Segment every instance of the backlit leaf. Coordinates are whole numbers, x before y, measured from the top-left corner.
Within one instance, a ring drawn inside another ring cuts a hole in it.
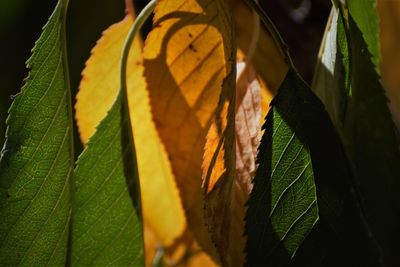
[[[371,64],[376,67],[377,71],[379,68],[380,55],[379,32],[379,19],[376,7],[377,3],[377,0],[354,0],[352,1],[346,1],[347,8],[350,13],[350,17],[354,20],[353,22],[362,33],[362,38],[368,48],[370,54],[369,59],[371,60]],[[351,42],[355,43],[359,42],[357,35],[351,32],[349,33],[355,37]],[[362,53],[366,53],[366,51],[358,51]],[[349,24],[350,30],[353,27]]]
[[[266,115],[269,108],[268,104],[275,93],[287,70],[287,66],[278,51],[274,42],[267,31],[260,23],[258,16],[254,13],[241,1],[234,1],[234,10],[237,30],[235,34],[240,48],[238,53],[235,116],[232,112],[227,118],[235,117],[236,159],[230,164],[235,164],[236,173],[233,184],[228,182],[226,170],[230,167],[225,163],[230,152],[225,152],[225,140],[227,132],[222,132],[226,125],[227,107],[223,110],[219,126],[217,120],[213,123],[207,136],[203,165],[203,180],[206,191],[206,207],[209,229],[217,233],[213,241],[222,248],[220,253],[224,255],[229,265],[234,266],[240,266],[244,264],[244,255],[245,237],[243,237],[245,205],[252,187],[251,183],[255,169],[255,160],[259,137],[261,133],[260,114]],[[265,55],[268,61],[262,67],[260,59]],[[260,74],[257,78],[253,65],[253,61]],[[213,154],[216,148],[221,150],[219,154]],[[248,27],[249,21],[253,22],[252,27]],[[255,114],[248,109],[258,110]]]
[[[72,230],[72,266],[144,266],[144,258],[143,229],[141,213],[140,192],[138,169],[136,163],[135,147],[132,139],[129,108],[125,93],[127,89],[122,83],[114,103],[92,137],[90,139],[84,151],[78,159],[75,171],[76,182],[75,187],[74,224]]]
[[[69,229],[71,214],[71,183],[74,158],[72,144],[72,123],[69,86],[65,49],[65,17],[68,1],[60,0],[51,16],[33,50],[32,57],[28,60],[27,64],[30,69],[29,75],[20,93],[15,99],[9,111],[7,122],[8,126],[5,145],[2,151],[0,162],[0,258],[1,265],[8,266],[63,266],[67,259],[67,249]]]
[[[248,205],[246,224],[246,232],[248,239],[246,248],[247,262],[250,266],[268,265],[279,266],[337,266],[361,264],[363,266],[379,266],[377,249],[368,232],[352,183],[352,178],[340,140],[323,105],[293,70],[289,72],[272,104],[264,126],[265,130],[258,153],[258,167]]]
[[[134,158],[129,136],[128,120],[123,109],[122,98],[119,94],[107,115],[97,128],[96,132],[89,141],[87,147],[79,158],[75,172],[76,182],[74,222],[72,236],[72,266],[102,266],[109,265],[126,266],[130,265],[139,266],[144,266],[142,227],[139,194],[139,186],[133,164]]]
[[[233,15],[222,18],[221,23],[226,31],[221,34],[226,43],[224,48],[227,71],[227,76],[223,79],[222,89],[218,105],[215,112],[209,134],[214,130],[218,137],[212,146],[207,141],[204,153],[204,160],[202,165],[203,171],[202,179],[203,179],[205,210],[205,222],[211,234],[211,238],[215,245],[223,266],[233,266],[234,262],[233,254],[230,250],[231,244],[230,236],[232,220],[234,187],[236,172],[235,164],[236,160],[235,149],[235,126],[236,94],[235,85],[236,71],[235,66],[236,58],[233,25]],[[221,1],[221,5],[220,10],[226,10],[232,15],[231,7],[229,1]],[[218,176],[213,175],[217,165],[223,168],[223,172],[217,173]],[[215,182],[212,191],[209,183],[212,178]],[[212,156],[207,159],[207,155]]]
[[[282,253],[286,253],[291,259],[305,238],[318,220],[318,211],[316,190],[314,180],[314,174],[310,152],[306,139],[305,122],[309,118],[304,118],[305,112],[309,105],[314,105],[314,99],[308,99],[307,88],[299,79],[293,71],[289,71],[276,97],[271,104],[271,108],[264,126],[265,132],[261,142],[257,161],[259,165],[254,180],[254,187],[249,199],[246,220],[246,232],[248,239],[246,248],[247,256],[246,260],[249,265],[253,266],[282,263]]]
[[[147,37],[144,49],[144,74],[150,94],[150,100],[155,123],[170,159],[182,200],[189,226],[200,245],[208,251],[214,259],[218,259],[209,234],[205,226],[203,193],[201,187],[202,169],[201,167],[207,132],[211,124],[223,86],[223,80],[233,71],[234,57],[231,39],[231,20],[229,11],[226,7],[230,5],[230,1],[222,0],[213,1],[199,0],[192,0],[186,1],[159,1],[155,13],[154,28]],[[230,83],[224,85],[229,87]]]
[[[186,221],[168,158],[159,138],[152,120],[148,94],[142,75],[143,71],[141,64],[141,45],[138,39],[132,48],[132,52],[128,64],[128,95],[131,119],[134,125],[133,133],[136,144],[136,151],[142,196],[142,201],[144,222],[156,233],[156,238],[161,241],[164,246],[169,246],[182,234],[186,226]],[[132,23],[132,19],[128,15],[124,20],[110,27],[99,41],[86,65],[77,98],[76,111],[76,116],[82,140],[86,143],[88,139],[94,132],[96,126],[105,115],[117,93],[119,74],[119,60],[125,38]],[[98,77],[102,77],[101,82],[98,81]],[[163,192],[161,197],[159,192]]]
[[[236,173],[235,175],[232,194],[229,199],[222,199],[221,192],[227,185],[222,184],[220,180],[224,178],[225,167],[224,158],[225,151],[223,149],[215,159],[214,154],[215,149],[223,139],[218,131],[216,123],[213,123],[208,133],[205,149],[203,165],[204,167],[203,180],[208,175],[209,182],[205,181],[206,205],[225,208],[225,202],[229,201],[230,208],[231,210],[229,214],[222,216],[222,212],[216,213],[214,220],[223,220],[225,216],[229,219],[231,228],[228,232],[227,224],[220,224],[224,226],[223,236],[219,237],[218,242],[224,244],[226,251],[229,256],[230,265],[244,265],[244,258],[245,238],[243,234],[244,224],[245,205],[252,188],[252,181],[256,167],[255,161],[261,133],[262,114],[265,116],[269,109],[268,105],[261,105],[263,99],[263,103],[270,101],[265,88],[261,85],[250,62],[239,61],[237,67],[235,121],[235,134],[236,142],[235,147],[236,161],[235,165]],[[223,127],[226,127],[226,118],[221,120]],[[207,167],[213,162],[209,175]],[[222,113],[226,115],[226,111]]]
[[[258,139],[261,134],[261,115],[265,116],[269,109],[269,104],[287,70],[287,65],[282,58],[272,38],[260,22],[258,15],[253,12],[241,1],[234,1],[233,5],[236,24],[236,38],[239,47],[237,57],[237,70],[235,116],[231,113],[228,118],[235,118],[236,158],[231,164],[235,164],[236,173],[234,178],[228,178],[229,165],[226,164],[230,153],[225,151],[227,137],[229,133],[221,130],[227,126],[227,107],[223,107],[219,126],[217,120],[212,124],[207,136],[203,165],[203,181],[206,192],[205,199],[207,224],[214,235],[213,240],[217,246],[223,247],[219,250],[230,266],[240,266],[244,264],[245,237],[243,233],[244,225],[245,204],[252,187],[251,181],[255,172],[255,160],[258,143]],[[254,65],[260,75],[256,74]],[[219,149],[219,154],[213,153]],[[252,22],[252,27],[247,26]],[[261,60],[264,56],[266,61]],[[235,179],[232,184],[231,179]]]

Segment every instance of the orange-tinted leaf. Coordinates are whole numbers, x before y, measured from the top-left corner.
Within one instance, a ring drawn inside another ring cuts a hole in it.
[[[145,224],[143,229],[144,233],[145,254],[145,262],[146,266],[148,266],[152,264],[156,255],[157,251],[157,250],[161,245],[158,240],[153,229],[150,228],[148,224]]]
[[[222,95],[220,105],[222,107],[217,110],[213,124],[210,129],[209,134],[216,138],[212,144],[206,143],[203,166],[203,174],[205,202],[205,215],[206,223],[218,252],[223,266],[232,266],[232,256],[229,252],[230,245],[229,238],[231,227],[233,187],[235,176],[235,128],[234,130],[235,118],[234,112],[235,102],[229,95],[235,95],[235,93]],[[230,83],[229,87],[234,89],[235,85]],[[208,135],[207,140],[213,140]]]
[[[252,187],[252,181],[256,168],[255,161],[261,133],[261,127],[263,119],[269,109],[268,105],[262,104],[269,102],[269,98],[265,93],[262,97],[262,92],[267,90],[261,85],[251,64],[242,61],[237,63],[235,131],[236,143],[236,165],[235,163],[236,174],[231,194],[229,199],[220,199],[226,196],[220,192],[225,186],[221,181],[224,177],[225,166],[224,161],[224,151],[222,148],[216,159],[213,158],[214,154],[212,153],[216,146],[220,145],[223,139],[218,132],[216,124],[212,125],[208,133],[203,165],[208,166],[211,161],[215,161],[207,186],[206,206],[212,206],[215,210],[219,207],[227,207],[220,204],[229,201],[230,205],[229,213],[225,215],[230,222],[230,230],[224,221],[225,217],[215,214],[214,222],[223,225],[225,236],[220,236],[219,242],[226,246],[226,255],[229,255],[228,264],[231,266],[244,264],[244,256],[245,238],[243,235],[244,224],[245,206]],[[226,127],[226,120],[222,120],[222,126]],[[223,113],[227,113],[226,107]]]
[[[148,95],[142,74],[143,70],[141,63],[141,44],[138,39],[134,44],[128,65],[128,95],[138,163],[144,221],[155,232],[156,238],[165,246],[171,245],[175,239],[182,234],[186,226],[186,222],[167,155],[155,129],[150,110]],[[124,41],[132,24],[132,20],[128,15],[124,20],[110,27],[103,35],[95,47],[83,73],[83,77],[77,97],[76,112],[76,117],[82,142],[86,143],[88,139],[94,132],[97,125],[106,114],[115,99],[118,90],[120,57]]]
[[[186,266],[189,267],[215,267],[217,266],[206,253],[202,252],[201,253],[197,253],[190,257]]]
[[[209,213],[208,222],[213,223],[210,227],[212,231],[219,231],[216,235],[216,244],[224,247],[223,252],[229,266],[242,266],[244,263],[244,245],[245,247],[244,226],[245,205],[252,187],[252,180],[256,168],[255,161],[257,154],[257,150],[261,134],[262,116],[268,112],[268,105],[261,105],[262,101],[262,90],[267,91],[261,85],[251,64],[242,61],[237,63],[236,97],[235,114],[235,132],[236,142],[235,146],[236,164],[232,164],[236,172],[233,183],[229,189],[224,179],[227,179],[225,161],[225,151],[222,146],[224,139],[223,134],[218,131],[217,123],[213,124],[208,133],[204,157],[204,179],[207,179],[207,171],[209,171],[208,177],[209,181],[205,181],[206,198],[206,207]],[[227,105],[222,112],[221,126],[224,130],[226,126]],[[263,99],[263,103],[269,102],[269,97],[264,95]],[[214,152],[216,147],[220,147],[219,153],[215,157]],[[214,168],[208,169],[210,165]],[[211,211],[215,211],[214,215]]]
[[[228,104],[222,105],[221,113],[214,116],[219,119],[212,124],[208,133],[203,165],[203,177],[206,194],[205,200],[207,224],[213,235],[213,239],[223,260],[223,264],[230,266],[242,266],[244,262],[244,250],[245,246],[244,227],[245,205],[252,187],[252,180],[256,169],[255,162],[259,140],[261,133],[261,124],[269,109],[269,104],[287,73],[288,67],[281,55],[275,43],[265,28],[261,26],[258,18],[243,2],[235,1],[236,25],[238,31],[236,32],[239,49],[238,54],[236,90],[236,103],[235,114],[228,115]],[[229,123],[227,119],[235,117],[236,154],[229,146]],[[228,177],[233,174],[232,167],[237,171],[234,179]],[[255,22],[249,27],[251,21]],[[255,67],[260,76],[256,74]],[[227,146],[231,151],[226,151]],[[236,160],[232,155],[236,155]]]
[[[256,76],[255,71],[250,63],[242,62],[238,64],[237,92],[236,103],[237,109],[235,118],[236,122],[235,126],[236,132],[236,168],[235,191],[235,207],[233,217],[231,236],[231,240],[237,240],[232,247],[231,251],[235,257],[234,262],[244,263],[245,237],[243,233],[246,210],[245,205],[253,186],[252,182],[256,169],[256,161],[259,143],[261,138],[261,128],[263,120],[263,113],[267,113],[269,109],[268,105],[261,105],[262,101],[264,103],[268,101],[265,97],[263,99],[261,92],[262,88]]]
[[[195,240],[194,241],[193,236],[188,229],[180,238],[175,241],[173,245],[169,247],[164,250],[163,262],[163,266],[181,266],[204,267],[211,267],[218,266],[210,257],[207,253],[205,253]]]
[[[233,71],[232,67],[234,52],[232,45],[231,29],[232,25],[229,10],[230,1],[226,0],[177,0],[171,1],[165,0],[159,2],[155,11],[154,28],[148,36],[144,50],[144,58],[145,76],[149,90],[154,119],[161,138],[166,147],[170,159],[186,213],[190,228],[199,243],[203,247],[216,259],[216,253],[205,225],[203,210],[204,205],[201,184],[203,151],[207,133],[212,121],[212,116],[217,107],[222,88],[224,78]]]
[[[390,101],[390,108],[397,127],[400,131],[400,77],[399,73],[400,63],[400,8],[400,1],[396,1],[378,0],[377,3],[380,19],[380,36],[382,59],[381,66],[381,73],[385,89]]]

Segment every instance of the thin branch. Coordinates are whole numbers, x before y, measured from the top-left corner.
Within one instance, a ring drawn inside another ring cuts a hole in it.
[[[127,64],[130,50],[135,37],[143,25],[145,21],[149,18],[153,11],[156,5],[157,0],[151,0],[147,5],[140,13],[135,20],[129,32],[127,37],[123,48],[120,66],[120,86],[119,93],[122,96],[124,115],[128,121],[129,125],[129,129],[128,132],[130,140],[131,146],[134,156],[133,162],[132,163],[134,167],[134,178],[138,179],[139,176],[138,171],[136,152],[133,134],[132,129],[132,123],[130,117],[129,104],[128,97],[126,75],[127,77]],[[139,216],[141,217],[143,213],[139,212]],[[137,179],[137,184],[140,182]],[[137,188],[140,190],[140,187]]]
[[[257,48],[258,43],[259,39],[260,31],[260,18],[258,14],[253,9],[253,30],[250,44],[247,52],[246,59],[246,66],[250,63],[254,55]],[[254,0],[257,2],[258,2],[258,0]]]
[[[131,46],[132,46],[133,41],[138,32],[141,28],[146,20],[149,18],[153,11],[157,2],[157,0],[151,0],[146,6],[140,13],[135,20],[125,42],[122,54],[120,69],[120,88],[123,89],[125,95],[127,94],[126,89],[127,88],[126,79],[127,63]]]
[[[126,13],[131,15],[132,18],[135,18],[136,14],[135,9],[133,4],[133,0],[125,0],[125,5]]]

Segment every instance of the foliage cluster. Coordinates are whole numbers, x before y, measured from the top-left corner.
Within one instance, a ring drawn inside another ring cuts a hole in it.
[[[76,100],[72,102],[65,34],[68,0],[59,0],[28,60],[29,76],[9,109],[6,137],[0,160],[0,266],[320,266],[398,266],[397,244],[400,239],[400,201],[397,193],[400,188],[400,155],[396,111],[400,108],[392,69],[384,65],[380,70],[381,54],[387,55],[388,39],[398,41],[400,34],[379,35],[379,20],[376,0],[333,1],[311,88],[303,79],[294,66],[287,46],[266,13],[255,0],[152,0],[137,16],[131,0],[126,1],[127,14],[124,19],[108,28],[95,46],[83,72]],[[85,150],[76,160],[74,151],[74,115]],[[153,27],[144,40],[138,33],[142,26],[153,13]],[[400,7],[388,1],[377,1],[381,12]],[[381,80],[381,72],[385,79],[385,89]]]

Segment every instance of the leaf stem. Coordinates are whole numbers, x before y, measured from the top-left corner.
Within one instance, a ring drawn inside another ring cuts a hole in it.
[[[126,75],[127,65],[130,49],[132,45],[134,38],[143,25],[144,23],[149,17],[152,13],[154,9],[157,2],[157,0],[151,0],[144,8],[137,17],[129,32],[125,42],[122,54],[120,68],[120,89],[122,89],[126,92],[123,94],[127,94],[126,89],[127,88],[126,81]]]
[[[73,114],[72,101],[70,79],[68,59],[67,46],[67,36],[66,32],[67,16],[69,4],[69,0],[65,0],[58,3],[58,4],[62,3],[63,7],[61,36],[62,42],[62,61],[64,72],[64,79],[67,97],[68,113],[69,134],[70,140],[69,151],[70,155],[70,159],[72,162],[71,169],[73,169],[74,164],[75,160],[75,152],[74,129]],[[68,226],[68,231],[67,252],[65,266],[71,266],[72,252],[72,232],[74,211],[75,195],[75,180],[74,173],[75,172],[71,171],[69,175],[68,180],[69,185],[71,194],[70,195],[70,212]]]
[[[133,134],[132,129],[132,124],[130,116],[129,107],[126,76],[127,76],[127,66],[129,55],[130,50],[135,37],[145,22],[149,17],[152,13],[158,0],[151,0],[146,6],[140,13],[137,17],[132,26],[129,32],[124,45],[121,58],[120,67],[120,89],[119,94],[121,95],[123,103],[124,114],[129,124],[129,135],[131,146],[132,151],[134,156],[133,163],[134,176],[137,180],[135,181],[138,186],[139,184],[139,178],[138,169],[136,156],[136,152]],[[140,186],[137,187],[138,194],[140,197]],[[141,217],[142,215],[140,211],[139,216]],[[141,212],[141,206],[140,209]]]
[[[246,58],[246,67],[244,68],[247,68],[253,57],[257,48],[258,40],[259,42],[260,28],[260,18],[258,14],[253,9],[253,30],[252,37],[248,50]],[[258,0],[253,0],[256,2],[258,2]]]
[[[268,30],[278,47],[282,56],[292,69],[295,69],[291,58],[288,49],[288,47],[279,33],[277,29],[271,20],[262,8],[256,1],[252,0],[244,0],[249,7],[254,10],[259,16]]]

